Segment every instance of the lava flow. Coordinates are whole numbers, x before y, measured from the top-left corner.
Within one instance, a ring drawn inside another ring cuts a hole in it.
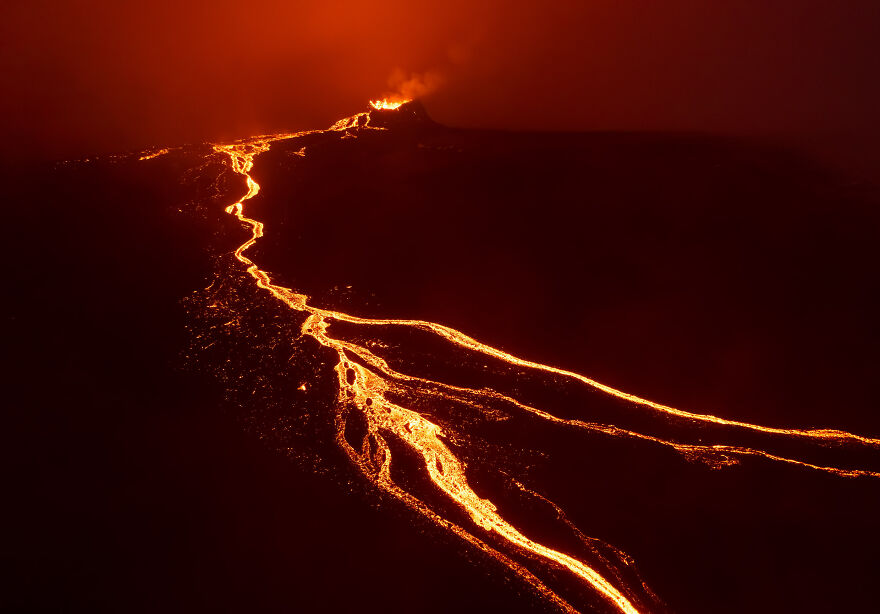
[[[386,98],[381,100],[371,101],[370,102],[371,107],[376,110],[395,110],[399,108],[408,102],[407,100],[391,101]]]
[[[226,157],[230,169],[246,182],[246,194],[225,209],[249,229],[250,236],[233,254],[259,288],[305,317],[300,331],[333,353],[338,392],[335,417],[336,441],[353,464],[372,484],[505,565],[561,609],[575,612],[575,608],[540,575],[545,567],[560,571],[592,590],[609,608],[630,614],[657,609],[659,600],[633,570],[627,555],[604,543],[593,561],[545,545],[529,537],[502,513],[494,502],[477,494],[469,482],[467,465],[450,442],[448,428],[425,416],[413,398],[460,405],[477,414],[492,405],[571,430],[595,432],[671,448],[686,456],[719,469],[748,457],[789,464],[846,478],[880,476],[877,470],[847,463],[815,462],[773,447],[777,439],[798,441],[807,445],[853,447],[872,453],[880,448],[880,440],[836,430],[804,430],[769,427],[681,410],[622,392],[577,373],[516,357],[442,324],[420,320],[363,318],[312,304],[309,296],[279,285],[245,253],[264,235],[264,223],[246,215],[245,204],[259,194],[260,186],[251,174],[256,159],[277,141],[292,141],[314,135],[355,138],[367,131],[385,129],[371,123],[371,113],[362,113],[336,122],[330,129],[259,137],[228,144],[214,144],[213,151]],[[514,368],[565,380],[576,386],[583,386],[681,423],[685,431],[695,424],[703,427],[699,436],[655,436],[624,427],[558,417],[512,395],[486,388],[471,388],[450,384],[404,372],[377,351],[376,346],[332,332],[333,325],[354,327],[366,338],[374,331],[403,327],[438,337],[457,349],[486,357]],[[394,478],[391,453],[395,442],[401,442],[420,459],[423,470],[450,505],[464,511],[471,522],[446,517],[443,511]],[[366,432],[354,445],[346,435],[346,423],[354,412],[366,426]],[[397,113],[407,102],[371,101],[375,113]],[[703,444],[702,439],[715,433],[723,443]],[[588,550],[598,541],[579,534]],[[767,445],[755,446],[755,439],[766,438]],[[565,523],[565,514],[548,501]],[[295,153],[306,157],[307,145]]]

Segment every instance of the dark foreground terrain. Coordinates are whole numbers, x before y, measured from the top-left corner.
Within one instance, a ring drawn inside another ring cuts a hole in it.
[[[585,374],[609,385],[677,407],[770,426],[840,429],[880,437],[880,415],[873,387],[878,369],[877,199],[871,192],[777,150],[697,136],[621,134],[525,134],[458,131],[418,121],[354,138],[310,141],[304,158],[281,142],[259,157],[253,175],[264,189],[247,212],[266,223],[267,235],[249,254],[279,282],[312,296],[315,303],[363,316],[418,318],[446,324],[516,355]],[[281,407],[297,407],[292,391],[270,380],[249,407],[212,361],[190,351],[193,331],[205,327],[192,294],[213,282],[224,257],[247,236],[221,209],[242,195],[242,184],[205,145],[138,162],[138,155],[25,169],[8,178],[7,254],[5,467],[8,471],[1,608],[10,611],[449,611],[542,611],[547,607],[518,581],[398,506],[377,499],[330,446],[280,453],[300,440],[274,433]],[[673,612],[845,612],[874,602],[880,478],[842,478],[756,460],[722,470],[598,439],[585,449],[563,437],[509,432],[506,443],[538,458],[529,474],[587,535],[607,541],[633,557],[644,579]],[[267,341],[239,337],[225,347],[252,377],[276,377],[285,369],[244,351]],[[247,297],[250,335],[283,329],[281,309]],[[332,390],[317,364],[314,409],[332,406]],[[561,411],[585,411],[575,402]]]

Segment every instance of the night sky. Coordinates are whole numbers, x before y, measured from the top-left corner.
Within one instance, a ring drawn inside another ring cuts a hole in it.
[[[6,92],[0,102],[6,141],[16,141],[16,155],[73,156],[152,145],[211,140],[284,130],[322,127],[361,108],[366,100],[410,84],[409,93],[421,95],[432,117],[447,125],[512,129],[592,130],[684,130],[779,138],[784,144],[802,146],[857,171],[877,168],[872,143],[880,133],[875,111],[880,105],[880,82],[875,78],[880,17],[876,2],[801,0],[721,2],[674,0],[665,3],[560,1],[552,3],[512,2],[281,2],[276,0],[193,2],[10,2],[4,6],[2,66]]]

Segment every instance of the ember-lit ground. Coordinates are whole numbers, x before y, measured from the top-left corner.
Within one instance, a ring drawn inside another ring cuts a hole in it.
[[[298,341],[301,319],[257,286],[230,255],[249,235],[224,209],[244,194],[244,183],[209,146],[196,146],[141,161],[137,154],[29,171],[29,191],[13,201],[10,293],[19,298],[6,321],[16,360],[8,372],[17,409],[8,463],[21,467],[3,559],[10,584],[2,605],[20,609],[302,611],[362,608],[390,611],[544,611],[552,605],[501,564],[373,488],[334,442],[335,374],[317,344]],[[605,384],[674,407],[772,427],[840,429],[877,438],[880,426],[872,385],[878,368],[877,197],[789,152],[694,135],[503,133],[449,130],[424,121],[344,138],[319,134],[277,144],[259,156],[251,174],[262,188],[246,213],[266,224],[266,235],[247,254],[278,283],[311,296],[313,304],[360,317],[417,319],[445,324],[514,355],[587,375]],[[684,457],[673,449],[595,433],[584,437],[519,418],[491,424],[464,415],[456,450],[468,461],[470,484],[532,538],[562,550],[575,547],[549,507],[512,489],[506,475],[555,502],[584,534],[624,551],[663,607],[675,612],[847,611],[873,602],[880,478],[839,476],[755,457],[731,466]],[[483,365],[419,334],[387,331],[373,345],[421,376],[525,397],[557,416],[614,425],[699,444],[730,443],[708,428],[660,420],[554,380],[534,382],[501,365]],[[879,451],[750,439],[736,442],[823,465],[880,471]],[[575,607],[616,610],[562,572],[532,570]],[[436,496],[403,446],[398,481],[427,498]]]

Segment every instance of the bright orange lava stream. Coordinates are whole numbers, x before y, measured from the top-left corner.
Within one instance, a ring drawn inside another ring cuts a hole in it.
[[[144,161],[153,159],[166,154],[170,152],[170,149],[166,148],[162,148],[152,151],[147,151],[143,152],[139,157],[139,161]]]
[[[337,441],[352,461],[374,484],[510,567],[545,596],[567,611],[574,609],[535,577],[527,568],[492,547],[471,532],[443,518],[391,479],[391,449],[382,433],[390,433],[406,443],[422,457],[430,479],[452,501],[466,511],[475,524],[505,541],[514,550],[566,569],[594,589],[620,612],[637,614],[627,586],[617,586],[582,561],[531,540],[501,516],[492,501],[479,497],[468,484],[465,465],[443,441],[441,428],[418,413],[388,400],[388,394],[403,382],[427,384],[444,391],[448,398],[461,401],[462,394],[505,402],[538,417],[577,428],[646,440],[674,448],[687,455],[722,453],[733,456],[748,455],[799,465],[845,477],[866,476],[880,477],[880,472],[817,465],[742,446],[683,444],[610,426],[559,418],[494,391],[461,388],[399,373],[366,347],[330,336],[327,326],[336,321],[368,326],[387,325],[410,327],[431,332],[460,347],[492,357],[515,366],[569,378],[625,401],[676,417],[779,436],[838,443],[853,443],[880,448],[880,441],[837,430],[806,430],[774,428],[689,412],[641,398],[607,386],[577,373],[522,359],[482,343],[452,328],[428,321],[363,318],[310,305],[308,296],[277,285],[244,253],[264,235],[263,222],[245,216],[244,204],[258,194],[261,186],[250,175],[256,156],[268,150],[273,142],[321,132],[378,129],[370,126],[368,112],[341,120],[327,130],[259,137],[231,144],[216,144],[213,150],[228,157],[231,169],[246,180],[247,194],[225,209],[251,229],[251,236],[234,253],[258,285],[292,309],[308,314],[301,330],[338,355],[335,367],[339,391],[338,406],[356,407],[366,419],[369,433],[360,449],[353,448],[343,435],[344,419],[337,417]],[[397,109],[402,103],[379,101],[370,103],[376,109]],[[733,459],[720,465],[735,463]]]
[[[408,100],[402,100],[390,101],[387,99],[381,99],[383,100],[370,101],[371,107],[376,110],[396,110],[404,104],[410,101]]]

